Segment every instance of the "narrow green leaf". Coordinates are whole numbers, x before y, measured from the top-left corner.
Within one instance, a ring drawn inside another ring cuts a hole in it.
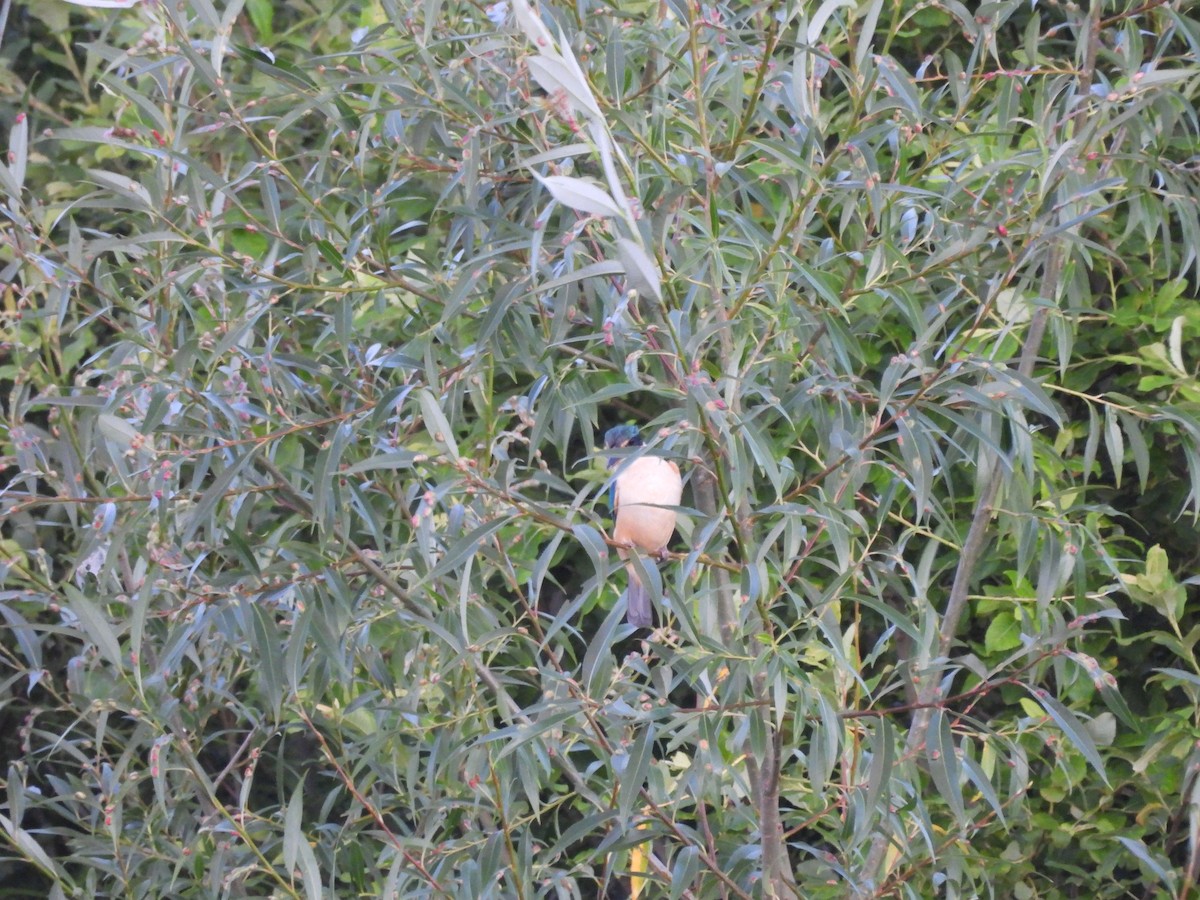
[[[1088,427],[1082,462],[1082,475],[1085,485],[1090,480],[1096,457],[1102,432],[1097,411],[1094,405],[1088,403],[1087,407],[1088,417]]]
[[[154,207],[154,202],[145,187],[128,175],[112,173],[105,170],[92,168],[85,171],[88,177],[97,184],[110,190],[117,196],[129,201],[129,209],[144,211],[152,211]]]
[[[7,629],[15,638],[31,674],[36,673],[40,675],[43,668],[41,650],[41,641],[31,624],[9,603],[22,595],[16,591],[0,591],[0,616],[6,620]]]
[[[230,462],[203,493],[192,509],[183,526],[180,541],[184,545],[192,539],[196,531],[207,521],[221,501],[225,499],[234,481],[254,457],[260,445],[252,445]],[[218,537],[224,528],[220,527],[215,530],[214,538]]]
[[[296,869],[300,844],[307,840],[303,832],[303,816],[304,812],[303,799],[304,782],[302,778],[294,789],[285,811],[283,846],[285,867],[289,873]]]
[[[1115,838],[1154,874],[1171,896],[1177,896],[1178,892],[1176,875],[1171,869],[1171,863],[1166,859],[1160,858],[1150,852],[1149,848],[1141,840],[1119,835]]]
[[[608,689],[614,664],[613,647],[616,633],[623,623],[625,616],[624,611],[618,606],[609,610],[599,628],[590,636],[580,670],[582,683],[587,697],[600,698]]]
[[[421,388],[417,393],[426,429],[435,442],[444,447],[452,459],[457,460],[459,456],[459,452],[453,429],[433,392],[427,388]]]
[[[589,86],[563,57],[544,53],[528,58],[527,63],[530,73],[541,87],[551,95],[565,95],[575,109],[596,121],[603,121],[603,116]]]
[[[543,176],[534,171],[534,176],[545,186],[553,198],[560,203],[576,211],[596,215],[611,217],[621,217],[623,213],[609,194],[598,184],[579,178],[557,175]]]
[[[24,111],[16,114],[16,120],[10,131],[10,138],[8,152],[8,169],[18,192],[24,187],[28,157],[28,116]],[[21,206],[19,193],[13,197],[14,206]]]
[[[617,240],[618,256],[625,271],[627,284],[641,295],[657,302],[662,302],[661,279],[657,264],[637,243],[622,237]]]
[[[965,752],[959,757],[967,777],[975,786],[988,804],[996,814],[1001,824],[1006,824],[1003,805],[994,787],[977,761]]]
[[[30,860],[44,872],[65,880],[64,875],[30,832],[18,826],[7,816],[0,814],[0,824],[8,835],[13,844],[20,853]]]
[[[341,458],[354,437],[354,428],[349,422],[345,422],[335,428],[332,435],[316,457],[313,473],[313,497],[312,502],[313,514],[324,536],[331,534],[338,517],[337,503],[340,495],[339,484]]]
[[[653,722],[647,721],[639,730],[637,737],[630,748],[623,768],[618,772],[619,782],[617,803],[618,813],[622,821],[628,822],[632,815],[634,806],[639,800],[653,759],[654,743],[657,731]]]
[[[881,819],[886,819],[895,758],[895,733],[887,718],[881,718],[871,738],[871,761],[867,776],[866,791],[861,815],[855,822],[855,842],[863,841],[872,827]]]
[[[1118,418],[1132,454],[1138,474],[1140,488],[1144,493],[1150,474],[1150,451],[1141,430],[1141,425],[1138,419],[1125,413],[1118,412]]]
[[[1106,406],[1105,411],[1105,427],[1104,432],[1105,444],[1111,463],[1115,486],[1120,487],[1123,468],[1124,441],[1116,411],[1112,406]]]
[[[926,750],[926,758],[930,773],[934,781],[941,799],[946,802],[958,823],[966,826],[967,820],[962,791],[958,751],[946,715],[939,709],[933,712],[927,735]]]
[[[117,634],[101,609],[96,605],[72,584],[64,584],[63,588],[69,609],[74,612],[88,641],[93,644],[110,664],[119,670],[124,669],[124,661]]]
[[[1070,743],[1078,750],[1107,785],[1109,784],[1103,762],[1091,737],[1073,713],[1060,702],[1043,689],[1030,687],[1030,693],[1065,734]]]
[[[283,671],[283,659],[280,634],[273,614],[262,604],[251,599],[241,603],[243,614],[249,618],[250,632],[247,636],[256,663],[255,671],[259,677],[265,700],[275,721],[279,719],[284,693],[285,675]]]
[[[376,454],[347,466],[344,471],[345,475],[356,474],[378,470],[392,471],[412,468],[417,454],[413,451],[403,450],[397,450],[386,453]]]
[[[547,162],[551,162],[566,158],[571,158],[592,152],[592,147],[585,143],[575,143],[552,148],[521,160],[520,165],[527,168],[532,168]]]
[[[572,271],[567,274],[541,283],[536,286],[535,291],[540,292],[554,291],[559,288],[595,277],[624,274],[625,270],[623,264],[618,261],[606,260],[589,264],[577,270]]]
[[[822,43],[822,38],[827,21],[843,6],[855,6],[854,0],[824,0],[809,20],[806,31],[807,43],[814,46]]]

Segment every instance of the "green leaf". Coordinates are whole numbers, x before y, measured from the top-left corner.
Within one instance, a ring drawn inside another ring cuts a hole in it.
[[[185,544],[209,520],[222,500],[226,499],[234,482],[255,455],[257,448],[252,446],[244,452],[232,458],[212,483],[203,493],[192,509],[182,528],[182,540]],[[218,535],[225,529],[219,525],[213,531]]]
[[[634,805],[638,803],[654,756],[654,744],[657,732],[653,722],[646,722],[639,728],[637,736],[626,754],[619,754],[613,759],[618,769],[619,787],[617,802],[618,814],[622,821],[628,822],[632,815]],[[623,765],[619,762],[623,759]]]
[[[556,201],[574,210],[588,214],[613,217],[621,217],[623,213],[609,194],[601,186],[583,179],[566,176],[543,176],[534,171],[534,176],[544,185]]]
[[[41,676],[43,667],[41,649],[42,645],[36,631],[30,624],[10,603],[19,597],[18,592],[12,591],[0,592],[0,617],[4,618],[9,633],[14,636],[29,669],[31,677]]]
[[[617,243],[618,255],[625,272],[628,285],[642,295],[656,302],[662,302],[661,279],[657,264],[651,259],[640,245],[626,238],[618,238]]]
[[[1084,758],[1107,785],[1109,784],[1102,759],[1090,734],[1074,714],[1055,698],[1042,689],[1032,689],[1031,694],[1063,732],[1068,741]]]
[[[939,796],[949,807],[957,822],[962,823],[967,821],[966,810],[963,800],[958,752],[946,717],[941,710],[934,710],[927,735],[926,758],[930,773],[937,787]]]
[[[426,429],[434,441],[445,448],[451,458],[457,460],[459,456],[458,446],[450,423],[436,397],[431,390],[423,388],[416,392],[425,422]]]
[[[273,19],[275,6],[272,0],[246,0],[246,10],[256,31],[259,41],[270,42],[273,37]]]
[[[14,207],[20,207],[20,193],[25,184],[28,161],[28,133],[29,125],[27,113],[22,112],[17,114],[15,122],[10,130],[10,136],[8,150],[8,165],[7,169],[13,185],[9,188],[11,194],[10,198]]]
[[[1151,852],[1143,841],[1119,835],[1115,838],[1146,867],[1159,881],[1168,892],[1173,895],[1177,893],[1177,880],[1174,873],[1168,868],[1170,864],[1168,860],[1160,858]]]
[[[284,850],[285,864],[289,872],[298,871],[308,900],[320,900],[324,895],[321,871],[315,855],[302,827],[303,805],[303,780],[297,785],[287,806],[285,817],[284,840]]]
[[[1001,612],[994,615],[988,626],[984,640],[985,648],[989,654],[999,654],[1016,648],[1021,645],[1021,623],[1013,613]]]
[[[63,587],[69,609],[74,613],[85,638],[94,645],[106,661],[120,672],[126,667],[117,634],[102,609],[73,585],[67,584]]]
[[[8,817],[0,813],[0,825],[20,853],[32,861],[45,873],[52,873],[59,878],[64,878],[58,867],[30,832],[18,826]]]

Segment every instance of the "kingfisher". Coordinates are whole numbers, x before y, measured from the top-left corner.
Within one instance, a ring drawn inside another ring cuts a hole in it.
[[[673,462],[651,454],[628,458],[610,457],[607,465],[615,471],[609,501],[615,515],[614,539],[628,574],[627,621],[635,627],[649,627],[652,623],[652,603],[629,556],[632,551],[660,557],[670,540],[675,528],[676,514],[682,495],[682,480],[679,467]],[[631,425],[619,425],[608,430],[605,436],[605,447],[610,450],[644,446],[638,429]]]

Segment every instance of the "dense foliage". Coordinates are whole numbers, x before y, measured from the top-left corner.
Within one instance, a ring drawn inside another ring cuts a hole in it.
[[[0,171],[3,307],[0,649],[1,895],[8,897],[1062,897],[1193,897],[1200,877],[1200,618],[1191,597],[1200,507],[1200,257],[1200,19],[1180,0],[1070,2],[863,0],[477,2],[12,2],[1,49],[8,156]],[[602,429],[630,421],[688,477],[673,553],[643,574],[661,580],[658,629],[625,626],[622,571],[610,540]]]

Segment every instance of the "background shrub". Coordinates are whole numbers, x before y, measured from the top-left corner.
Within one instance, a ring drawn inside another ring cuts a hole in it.
[[[135,3],[124,9],[15,0],[3,42],[8,156],[0,172],[4,301],[3,678],[3,878],[8,896],[509,896],[1190,896],[1200,873],[1200,623],[1190,605],[1200,494],[1197,358],[1197,21],[1180,4],[952,2],[527,3]],[[661,629],[635,633],[623,624],[623,574],[608,544],[601,430],[631,420],[688,475],[675,550],[662,566]]]

